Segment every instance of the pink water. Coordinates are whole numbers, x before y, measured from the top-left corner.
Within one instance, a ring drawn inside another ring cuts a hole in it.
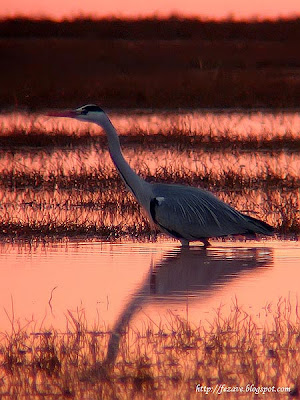
[[[38,331],[42,328],[53,326],[62,330],[66,329],[67,311],[71,310],[76,317],[83,311],[89,326],[112,326],[125,311],[131,301],[136,301],[137,305],[133,310],[132,320],[137,324],[142,320],[149,318],[155,321],[163,321],[168,318],[170,312],[185,317],[196,324],[200,321],[212,320],[218,307],[223,303],[226,314],[237,300],[244,310],[260,320],[266,313],[266,307],[270,304],[274,311],[281,296],[295,304],[299,295],[300,265],[300,243],[291,241],[237,242],[227,243],[213,242],[213,246],[206,251],[197,247],[182,251],[175,241],[164,240],[157,243],[122,243],[76,242],[32,245],[0,243],[0,308],[1,331],[10,329],[12,319],[23,327],[27,321],[33,320],[32,328]]]

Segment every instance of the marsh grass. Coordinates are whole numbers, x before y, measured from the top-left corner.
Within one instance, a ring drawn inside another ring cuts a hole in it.
[[[16,195],[15,191],[0,193],[2,198],[0,232],[1,237],[14,238],[81,237],[95,237],[105,240],[112,240],[130,238],[134,240],[156,240],[158,232],[150,223],[140,207],[123,186],[121,192],[115,184],[114,187],[97,192],[56,190],[47,194],[43,191],[35,192],[26,190]],[[246,213],[262,219],[271,224],[276,228],[278,234],[290,236],[300,234],[299,195],[299,190],[289,191],[265,191],[249,189],[232,193],[218,191],[219,198]]]
[[[41,132],[35,128],[34,128],[29,131],[26,129],[15,129],[11,132],[5,132],[5,135],[0,135],[0,147],[10,149],[19,148],[28,149],[29,147],[34,148],[55,148],[59,147],[74,148],[72,147],[91,145],[89,144],[103,142],[100,137],[93,137],[88,133],[80,135],[80,136],[75,133],[71,134],[63,133],[59,131],[55,131],[50,134],[44,133],[46,132]]]
[[[122,114],[116,114],[114,118],[122,129],[121,141],[125,156],[137,173],[149,182],[173,183],[195,186],[212,191],[223,200],[243,212],[264,220],[273,225],[281,235],[296,235],[300,233],[300,201],[298,120],[294,113],[291,120],[286,114],[236,113],[226,114],[222,113],[186,114],[174,120],[174,114],[140,114],[130,114],[122,128]],[[156,240],[158,231],[153,229],[134,200],[127,192],[108,154],[106,137],[94,131],[81,131],[79,126],[53,127],[53,122],[43,125],[43,121],[32,115],[12,115],[3,123],[0,141],[4,147],[0,153],[0,235],[13,238],[40,237],[96,237],[107,240],[129,237],[142,240],[147,239]],[[156,129],[163,122],[167,125]]]
[[[67,312],[67,328],[64,333],[53,328],[47,329],[41,326],[39,330],[32,330],[38,324],[33,321],[23,328],[16,320],[12,320],[11,332],[0,333],[0,366],[1,376],[0,395],[2,399],[47,399],[70,398],[83,400],[88,399],[157,399],[208,398],[204,393],[196,393],[196,384],[211,386],[223,383],[230,387],[252,384],[256,387],[286,387],[288,392],[280,394],[280,398],[287,399],[290,395],[297,396],[299,389],[300,351],[300,321],[297,304],[291,304],[290,300],[280,298],[277,304],[269,304],[265,308],[265,316],[261,319],[248,314],[234,299],[229,313],[224,314],[222,307],[216,310],[210,321],[201,321],[195,325],[171,312],[164,322],[154,322],[148,318],[140,328],[131,323],[120,334],[120,344],[117,356],[112,364],[106,357],[108,350],[109,336],[113,333],[108,328],[95,325],[91,329],[86,320],[84,310],[77,309],[75,313]],[[233,399],[237,398],[237,393],[223,394],[226,398]],[[238,395],[238,398],[249,398],[249,393]],[[268,399],[278,398],[276,394],[268,394]]]
[[[253,176],[243,174],[235,168],[230,167],[221,171],[195,171],[184,168],[179,170],[175,167],[171,165],[169,166],[159,166],[152,172],[147,167],[141,168],[138,172],[146,181],[150,182],[171,183],[191,185],[204,187],[208,189],[218,189],[225,188],[236,191],[251,189],[278,189],[291,190],[300,188],[300,178],[290,173],[286,173],[283,177],[281,172],[270,169],[267,165],[264,171]],[[122,184],[121,179],[115,170],[105,167],[100,169],[93,167],[87,169],[83,165],[79,172],[64,173],[63,171],[57,171],[57,173],[51,173],[47,176],[43,172],[35,171],[28,172],[15,170],[8,170],[0,171],[0,187],[5,187],[8,189],[25,189],[29,187],[35,190],[47,190],[60,189],[71,190],[73,189],[91,191],[117,188]]]
[[[157,107],[161,108],[194,107],[298,107],[300,90],[298,42],[295,38],[299,35],[299,19],[273,22],[220,22],[176,19],[124,21],[118,19],[109,21],[78,20],[57,22],[51,21],[32,21],[24,19],[1,21],[0,34],[3,38],[0,44],[0,55],[3,62],[0,66],[0,107],[25,107],[35,109],[46,107],[69,107],[81,104],[83,97],[88,102],[100,101],[109,107]]]
[[[199,148],[208,151],[251,151],[274,152],[285,151],[300,152],[300,140],[299,136],[287,130],[283,136],[275,133],[270,134],[266,132],[262,135],[243,137],[237,135],[233,135],[226,131],[217,133],[212,130],[204,133],[181,128],[173,126],[170,130],[159,130],[154,134],[144,129],[137,127],[133,127],[127,132],[122,134],[121,141],[123,147],[137,147],[147,145],[148,149],[155,149],[165,146],[179,150],[185,151],[191,149]],[[44,148],[55,151],[59,148],[72,148],[95,145],[102,147],[107,147],[107,138],[103,135],[93,134],[88,131],[83,133],[75,132],[66,132],[54,129],[51,133],[40,130],[34,126],[28,129],[24,128],[12,127],[0,136],[0,147],[9,149],[13,149]]]
[[[113,166],[85,167],[83,161],[80,168],[76,171],[71,170],[67,172],[58,168],[52,172],[22,169],[4,170],[0,173],[0,196],[1,200],[0,219],[0,235],[8,237],[44,237],[48,236],[55,237],[95,236],[107,241],[131,236],[133,240],[155,239],[158,232],[149,223],[138,204],[128,192]],[[159,166],[150,171],[146,165],[136,171],[149,182],[175,183],[191,185],[210,190],[223,200],[241,211],[262,219],[274,226],[281,235],[300,234],[300,217],[299,178],[295,174],[266,167],[259,175],[257,171],[254,175],[242,174],[235,167],[213,172],[209,170],[193,171],[187,168],[177,168],[175,164],[168,166]]]
[[[0,175],[0,197],[1,201],[0,218],[0,235],[8,237],[44,237],[48,236],[55,237],[95,236],[105,240],[130,237],[135,240],[153,239],[157,238],[157,230],[153,229],[137,203],[127,191],[110,159],[106,151],[95,148],[49,154],[45,151],[21,153],[5,153],[3,165]],[[262,219],[274,226],[281,235],[300,234],[300,204],[299,191],[300,183],[298,173],[297,156],[283,156],[283,164],[277,163],[277,157],[255,155],[250,158],[246,167],[244,158],[236,159],[239,155],[223,154],[219,157],[208,152],[203,160],[204,153],[195,154],[188,151],[167,153],[158,149],[157,152],[144,151],[136,158],[137,149],[131,149],[131,163],[137,172],[147,181],[191,185],[212,191],[221,199],[241,211]],[[151,168],[147,161],[142,161],[148,156],[152,163]],[[195,159],[200,159],[200,164],[196,163]],[[161,157],[166,157],[165,163]],[[189,166],[193,162],[193,169]]]
[[[90,17],[79,17],[57,21],[42,18],[34,19],[22,17],[5,18],[1,20],[0,37],[5,38],[59,37],[74,38],[86,38],[149,40],[153,39],[174,40],[200,38],[205,40],[238,39],[253,41],[261,40],[268,41],[295,40],[300,37],[300,22],[298,17],[282,18],[275,20],[260,20],[253,18],[247,21],[238,21],[231,18],[216,21],[203,18],[188,18],[176,15],[164,18],[155,16],[143,18],[120,18],[114,17],[98,19]],[[284,63],[291,64],[293,60],[289,60]],[[232,60],[232,55],[228,56]]]
[[[129,239],[132,241],[155,241],[158,235],[158,231],[152,227],[145,221],[136,225],[113,224],[109,225],[87,222],[89,223],[74,223],[69,221],[63,222],[55,220],[51,223],[36,221],[32,221],[31,223],[21,222],[2,222],[0,225],[0,237],[6,237],[10,238],[31,240],[38,239],[47,239],[45,240],[68,238],[82,238],[86,239],[91,238],[98,238],[104,241],[113,241],[119,239]]]

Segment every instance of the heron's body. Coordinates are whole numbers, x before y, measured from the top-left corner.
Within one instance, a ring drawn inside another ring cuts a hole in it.
[[[71,117],[79,120],[96,123],[104,129],[107,135],[110,154],[115,165],[125,184],[146,211],[150,219],[165,233],[181,241],[182,245],[188,245],[192,241],[202,241],[205,245],[209,244],[208,239],[212,237],[219,237],[231,235],[239,235],[257,234],[269,235],[273,234],[273,228],[266,223],[255,218],[242,214],[207,191],[198,188],[181,185],[156,183],[152,184],[145,181],[136,174],[125,160],[121,151],[118,135],[106,114],[98,106],[88,105],[71,112],[55,113],[50,115]]]
[[[270,226],[263,222],[243,214],[239,212],[219,199],[209,192],[198,188],[179,185],[153,184],[153,193],[154,197],[150,200],[150,213],[153,220],[163,231],[183,242],[197,241],[200,240],[207,244],[207,239],[213,237],[220,237],[229,235],[248,234],[258,233],[267,235],[270,234]]]

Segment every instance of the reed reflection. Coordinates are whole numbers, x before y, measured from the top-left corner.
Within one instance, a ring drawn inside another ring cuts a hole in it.
[[[169,301],[184,302],[188,296],[198,300],[208,295],[212,296],[227,283],[232,280],[236,279],[242,274],[248,271],[256,270],[259,268],[272,266],[273,262],[272,250],[269,248],[216,248],[206,249],[197,246],[189,248],[177,248],[169,252],[162,260],[152,267],[144,280],[123,309],[112,330],[109,342],[106,360],[106,364],[112,365],[117,358],[120,341],[123,333],[130,321],[143,305],[158,301],[164,303]]]

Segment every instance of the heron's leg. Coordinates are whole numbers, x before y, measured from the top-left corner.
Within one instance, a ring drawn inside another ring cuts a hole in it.
[[[180,240],[182,247],[188,248],[189,246],[189,241],[185,239],[181,238],[183,239],[180,239]]]
[[[201,241],[206,249],[207,246],[208,247],[212,246],[211,245],[209,241],[207,239],[203,238],[202,240],[201,238]]]

